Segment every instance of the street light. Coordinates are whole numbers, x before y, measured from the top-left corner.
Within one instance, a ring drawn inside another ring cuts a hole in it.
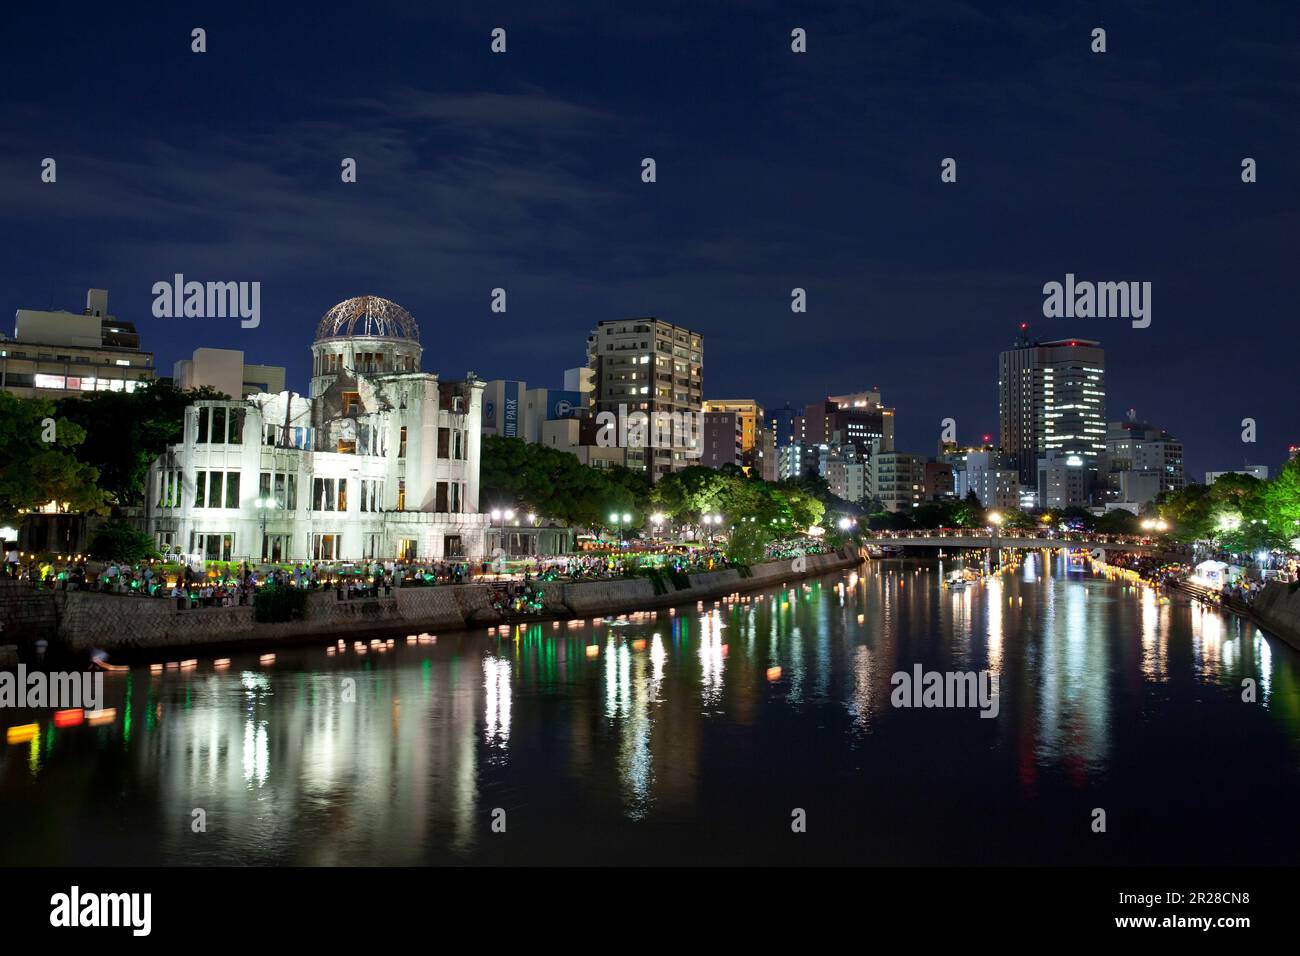
[[[614,526],[621,544],[622,537],[621,532],[622,526],[630,524],[632,520],[632,515],[627,513],[610,512],[609,519]]]
[[[258,498],[255,505],[259,512],[262,539],[263,562],[267,559],[269,552],[267,537],[267,524],[270,510],[276,506],[276,501],[269,496],[264,498]]]
[[[1002,513],[994,511],[988,515],[988,520],[990,524],[991,534],[990,543],[991,545],[989,555],[991,561],[997,561],[1000,565],[1000,557],[998,545],[998,531],[1004,520]]]

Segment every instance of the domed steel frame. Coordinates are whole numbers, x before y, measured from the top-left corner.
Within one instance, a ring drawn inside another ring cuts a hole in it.
[[[351,298],[337,304],[324,315],[317,327],[314,341],[351,337],[376,337],[419,342],[419,327],[411,315],[404,308],[385,298],[367,295]]]

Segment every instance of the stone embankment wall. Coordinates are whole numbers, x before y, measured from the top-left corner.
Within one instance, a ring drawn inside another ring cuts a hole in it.
[[[1294,647],[1300,650],[1300,588],[1292,589],[1289,584],[1274,581],[1268,583],[1256,597],[1251,608],[1251,614],[1265,629],[1285,640]]]
[[[256,624],[252,606],[178,610],[173,599],[152,599],[87,592],[36,592],[15,584],[15,595],[0,595],[5,613],[28,614],[20,637],[25,641],[45,636],[75,650],[165,649],[207,645],[268,644],[320,637],[335,638],[393,628],[435,632],[498,624],[504,618],[490,606],[491,585],[454,585],[396,588],[387,596],[340,601],[335,591],[309,593],[304,620]],[[862,557],[850,547],[840,552],[808,556],[800,560],[799,571],[791,560],[755,565],[747,578],[735,569],[689,575],[690,586],[679,590],[668,580],[665,593],[656,593],[653,582],[646,578],[543,585],[545,615],[564,618],[622,613],[716,598],[737,591],[754,590],[857,565]]]
[[[0,645],[13,643],[17,640],[52,639],[57,631],[58,617],[55,592],[35,591],[29,583],[6,579],[0,581],[0,636]]]

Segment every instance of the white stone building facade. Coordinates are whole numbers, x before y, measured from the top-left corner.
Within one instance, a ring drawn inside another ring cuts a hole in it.
[[[483,382],[471,374],[456,382],[422,370],[418,325],[402,307],[380,297],[362,296],[341,302],[322,317],[312,346],[313,372],[308,398],[289,392],[250,395],[239,401],[201,401],[186,409],[183,441],[155,460],[149,475],[146,526],[161,548],[190,556],[190,560],[326,561],[482,559],[489,519],[479,512],[479,466]]]

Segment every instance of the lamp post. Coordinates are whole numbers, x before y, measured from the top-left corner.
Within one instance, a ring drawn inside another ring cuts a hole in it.
[[[267,539],[267,526],[270,510],[276,506],[275,500],[270,496],[257,499],[256,506],[259,512],[262,542],[262,561],[266,561],[269,556],[269,543]]]
[[[513,509],[506,509],[494,508],[489,512],[491,528],[491,522],[501,522],[498,529],[498,545],[504,552],[504,532],[505,522],[514,519],[515,513]]]
[[[998,540],[998,530],[1004,520],[1002,515],[998,512],[991,512],[988,517],[990,525],[991,533],[990,561],[996,564],[1000,564],[1000,560]]]
[[[654,528],[654,536],[657,541],[660,537],[661,527],[665,518],[664,514],[660,512],[655,512],[650,516],[650,520]]]
[[[609,516],[610,523],[614,526],[620,547],[622,543],[622,539],[621,530],[624,525],[630,524],[632,518],[631,514],[627,513],[611,512]]]

